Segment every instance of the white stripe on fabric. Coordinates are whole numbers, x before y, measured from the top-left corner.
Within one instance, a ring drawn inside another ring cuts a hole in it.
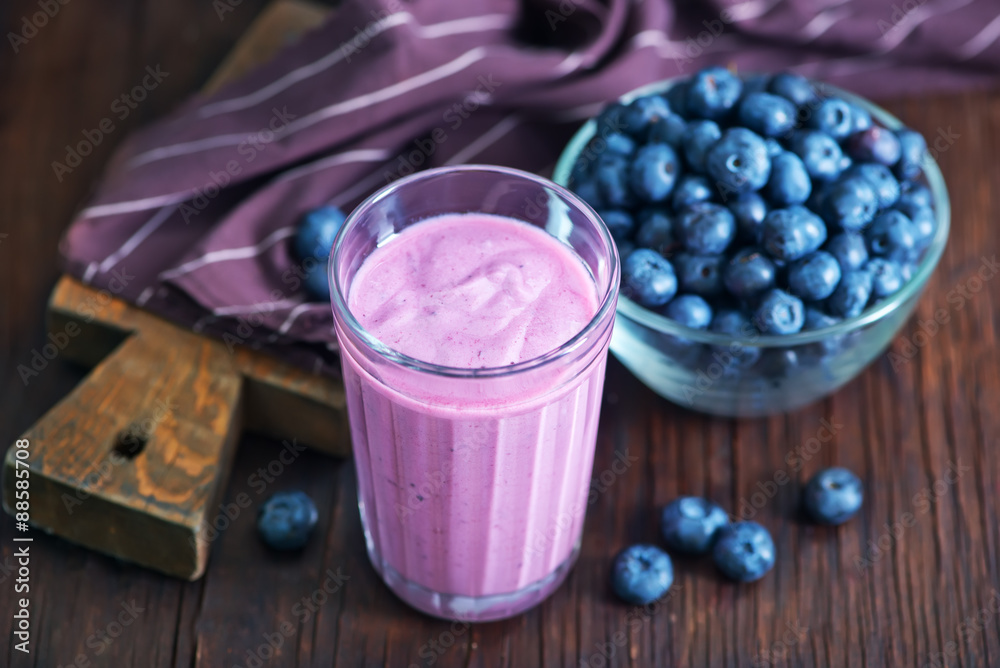
[[[881,55],[890,52],[898,46],[922,23],[935,16],[950,12],[970,4],[974,0],[958,0],[954,2],[939,2],[933,5],[924,5],[912,11],[902,20],[882,36],[879,41],[883,46],[877,53]]]
[[[392,153],[386,149],[358,149],[320,159],[288,171],[279,175],[273,182],[282,182],[291,180],[332,167],[353,162],[377,162],[391,157]]]
[[[282,335],[288,333],[297,317],[311,308],[317,306],[317,304],[311,303],[301,303],[290,311],[286,319],[278,329],[278,333]]]
[[[481,136],[454,155],[444,164],[448,165],[461,164],[470,158],[478,154],[497,141],[520,123],[520,118],[513,114],[506,117]]]
[[[958,53],[963,60],[968,60],[979,54],[995,42],[1000,36],[1000,15],[998,15],[978,33],[958,48]]]
[[[173,279],[190,272],[208,265],[220,262],[254,257],[264,252],[282,240],[294,235],[297,230],[294,226],[277,229],[256,245],[243,247],[224,249],[209,252],[204,255],[189,261],[175,268],[166,270],[159,275],[160,280]]]
[[[99,271],[103,273],[107,271],[126,257],[168,219],[180,206],[175,205],[161,209],[128,238],[124,244],[100,263]]]
[[[739,21],[757,18],[764,15],[780,2],[780,0],[748,0],[750,1],[728,7],[729,14],[733,21]]]
[[[254,304],[225,306],[212,309],[213,315],[223,317],[250,313],[270,313],[285,308],[294,307],[302,303],[302,300],[297,298],[288,298],[269,302],[261,302]]]
[[[351,51],[343,48],[354,41],[356,37],[343,43],[336,49],[317,61],[300,67],[252,93],[239,97],[207,104],[198,111],[198,115],[205,118],[254,106],[275,96],[293,85],[309,78],[331,67],[345,58]],[[505,14],[494,14],[453,20],[425,26],[416,23],[416,19],[409,12],[400,12],[388,16],[372,24],[369,29],[364,31],[368,40],[393,27],[413,22],[415,31],[424,39],[436,39],[445,36],[510,27],[513,17]]]
[[[182,202],[190,196],[190,192],[182,192],[166,195],[149,197],[140,199],[88,207],[81,211],[79,218],[83,219],[101,217],[151,209]]]
[[[845,18],[853,14],[853,9],[850,7],[840,7],[828,9],[818,14],[811,20],[800,30],[800,34],[807,39],[800,40],[800,43],[807,43],[813,41],[822,35],[834,25]]]
[[[136,299],[136,305],[142,307],[151,298],[154,293],[154,287],[151,286],[144,289]]]
[[[93,277],[97,272],[98,266],[98,262],[91,262],[88,266],[84,273],[82,277],[82,281],[87,284],[89,284]]]
[[[282,138],[333,117],[361,109],[399,96],[462,71],[485,57],[487,52],[486,47],[477,47],[447,63],[384,88],[337,103],[311,113],[274,131],[275,138]],[[206,138],[152,149],[136,156],[128,163],[133,168],[167,158],[195,153],[212,148],[230,145],[237,145],[253,133],[247,134],[232,134]]]

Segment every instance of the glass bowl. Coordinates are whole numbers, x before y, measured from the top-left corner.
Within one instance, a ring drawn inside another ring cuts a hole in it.
[[[950,206],[946,187],[937,163],[928,155],[923,166],[923,180],[931,192],[937,223],[935,236],[909,281],[898,292],[868,308],[859,316],[841,321],[834,326],[785,336],[761,335],[748,325],[748,337],[738,340],[724,334],[692,329],[639,305],[620,294],[610,351],[640,380],[663,397],[688,408],[722,416],[757,416],[787,412],[829,395],[855,377],[885,349],[910,316],[947,243],[950,224]],[[557,183],[567,187],[574,162],[596,132],[596,121],[591,119],[573,136],[560,157],[552,179]],[[858,96],[824,83],[822,88],[868,110],[877,122],[893,131],[903,126],[901,122],[887,111]],[[679,79],[674,79],[646,85],[620,98],[624,103],[645,95],[667,92]]]

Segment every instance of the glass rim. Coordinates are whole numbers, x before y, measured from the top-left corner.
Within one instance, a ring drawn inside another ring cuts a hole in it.
[[[327,273],[331,288],[331,301],[335,318],[370,349],[386,360],[414,370],[441,376],[460,378],[484,378],[510,375],[534,369],[562,358],[580,347],[607,317],[618,296],[620,264],[616,246],[606,225],[590,205],[570,190],[548,179],[519,169],[487,164],[464,164],[433,168],[417,172],[387,184],[365,199],[348,215],[335,238],[328,262]],[[449,173],[469,174],[479,172],[520,179],[552,190],[577,209],[596,227],[609,259],[609,277],[606,286],[597,285],[602,292],[596,313],[586,325],[571,338],[556,348],[536,357],[506,366],[474,368],[454,367],[427,362],[404,354],[383,343],[365,329],[350,311],[336,267],[347,234],[384,199],[400,189]]]
[[[729,345],[737,341],[741,346],[765,348],[785,347],[820,342],[832,336],[842,336],[881,319],[920,292],[937,265],[946,246],[950,228],[950,202],[942,174],[936,161],[928,153],[921,168],[931,194],[937,226],[934,236],[916,270],[900,290],[876,305],[867,309],[857,316],[845,319],[831,326],[787,335],[773,335],[763,334],[737,339],[725,334],[691,328],[641,306],[624,295],[619,295],[618,308],[619,313],[656,331],[711,345]],[[560,185],[568,185],[572,169],[579,155],[596,132],[596,118],[591,118],[576,132],[567,144],[557,162],[552,179]],[[815,85],[865,109],[887,129],[896,130],[906,126],[899,119],[881,107],[853,93],[827,83],[813,81]],[[686,77],[678,77],[644,85],[620,97],[618,101],[627,103],[638,97],[666,92]],[[754,76],[747,72],[743,77]]]

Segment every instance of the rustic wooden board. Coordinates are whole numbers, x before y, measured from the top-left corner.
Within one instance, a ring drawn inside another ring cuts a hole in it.
[[[84,546],[179,577],[195,580],[204,572],[210,543],[202,534],[225,487],[239,433],[245,428],[280,439],[289,438],[333,455],[349,455],[350,447],[342,383],[294,368],[262,353],[238,346],[232,353],[223,343],[191,332],[65,275],[59,281],[48,303],[48,327],[64,358],[95,367],[86,379],[20,437],[31,441],[31,523]],[[326,10],[307,3],[286,1],[273,4],[257,20],[207,85],[210,90],[237,77],[321,20]],[[14,508],[15,450],[11,447],[4,462],[5,508]]]

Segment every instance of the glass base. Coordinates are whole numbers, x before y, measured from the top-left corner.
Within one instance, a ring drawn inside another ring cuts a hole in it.
[[[580,547],[579,542],[569,556],[549,575],[515,592],[483,596],[466,596],[436,592],[405,578],[394,568],[382,560],[369,543],[368,553],[373,566],[390,589],[405,602],[420,611],[439,618],[472,623],[493,621],[512,617],[539,604],[558,588],[566,578],[579,555]]]

